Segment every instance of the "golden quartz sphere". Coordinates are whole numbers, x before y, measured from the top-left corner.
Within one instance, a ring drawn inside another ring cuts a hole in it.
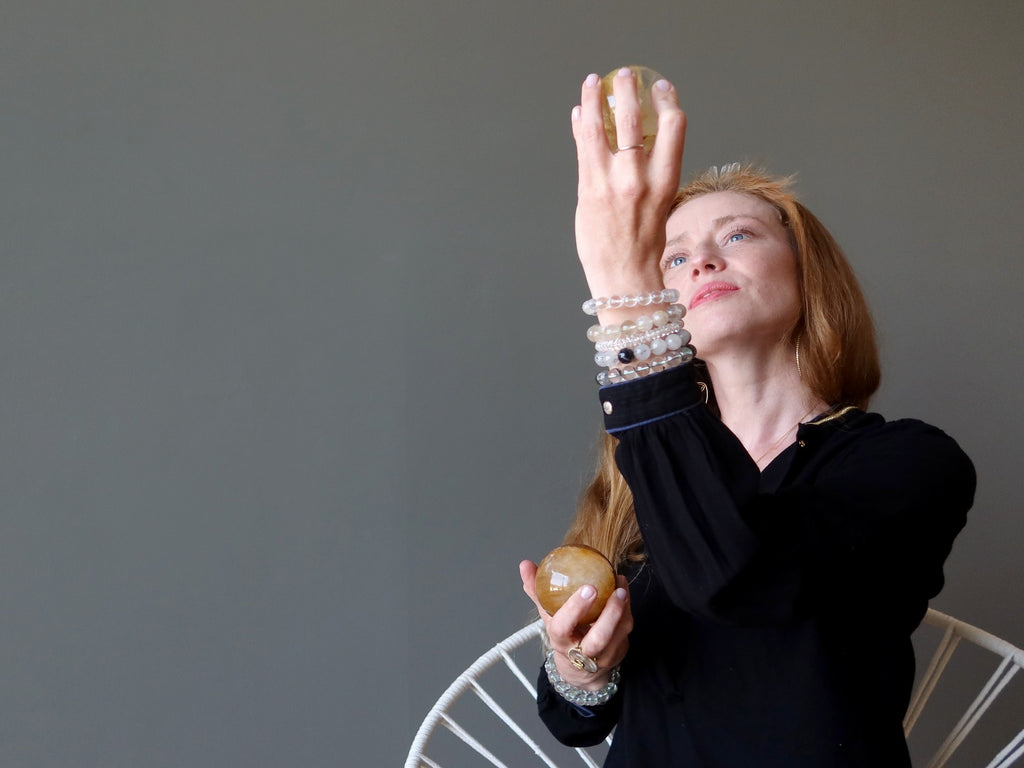
[[[536,591],[540,604],[549,614],[553,614],[581,587],[587,584],[592,585],[598,592],[589,612],[580,620],[580,625],[589,625],[596,620],[616,587],[614,569],[608,560],[596,549],[581,545],[568,545],[556,548],[546,555],[538,567],[536,578]]]
[[[657,129],[657,117],[651,97],[651,88],[656,81],[664,77],[657,72],[641,65],[631,65],[627,67],[633,72],[636,78],[637,90],[640,101],[644,150],[649,152],[653,146]],[[605,99],[602,103],[605,129],[611,150],[616,152],[619,147],[614,115],[615,101],[613,82],[620,68],[617,68],[601,79]]]

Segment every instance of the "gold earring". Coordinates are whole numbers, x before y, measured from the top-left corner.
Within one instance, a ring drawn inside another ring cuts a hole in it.
[[[800,336],[798,336],[795,346],[795,351],[796,365],[798,372],[798,377],[802,379],[802,373],[800,361]]]

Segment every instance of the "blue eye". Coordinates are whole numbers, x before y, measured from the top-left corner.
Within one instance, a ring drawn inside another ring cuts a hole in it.
[[[665,268],[669,269],[680,266],[685,263],[687,260],[685,256],[677,255],[667,260],[665,264]]]
[[[735,242],[741,239],[746,239],[746,234],[741,232],[737,232],[730,235],[726,241],[730,243]]]

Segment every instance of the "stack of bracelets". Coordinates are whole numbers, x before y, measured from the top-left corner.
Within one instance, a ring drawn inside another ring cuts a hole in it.
[[[643,294],[594,298],[585,301],[582,306],[584,314],[595,315],[604,308],[641,307],[667,304],[667,308],[615,325],[594,325],[587,332],[588,339],[595,343],[595,363],[609,370],[599,372],[596,378],[599,385],[604,386],[645,376],[692,360],[695,351],[688,344],[691,335],[683,327],[681,320],[685,313],[685,307],[675,303],[680,296],[676,289],[664,289]]]

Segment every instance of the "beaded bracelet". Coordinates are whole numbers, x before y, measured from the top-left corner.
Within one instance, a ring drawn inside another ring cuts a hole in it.
[[[655,304],[671,304],[678,300],[679,294],[677,290],[665,288],[660,291],[632,295],[591,298],[582,303],[582,311],[589,315],[595,315],[604,308],[614,309],[625,307],[649,306]]]
[[[654,360],[649,363],[642,362],[632,366],[627,366],[620,368],[612,368],[606,371],[600,371],[595,377],[598,384],[602,387],[647,376],[691,361],[696,353],[692,346],[687,345],[662,359]]]
[[[619,667],[612,668],[610,682],[598,690],[592,691],[579,688],[567,682],[560,676],[554,661],[554,653],[553,649],[547,655],[544,666],[548,679],[552,686],[561,697],[573,704],[590,707],[606,704],[618,691],[618,684],[621,678]]]
[[[663,339],[672,334],[683,336],[688,336],[688,332],[684,330],[682,323],[671,323],[671,324],[640,334],[635,334],[628,336],[621,336],[611,340],[600,341],[595,344],[595,351],[599,352],[619,349],[625,346],[631,346],[635,344],[651,344],[659,339]]]
[[[627,320],[620,324],[614,324],[606,326],[596,325],[590,327],[587,332],[588,339],[593,342],[598,342],[610,340],[623,336],[627,336],[639,332],[650,332],[659,328],[680,320],[685,314],[685,308],[680,304],[671,304],[664,309],[656,311],[650,315],[642,315],[632,320]]]
[[[652,355],[662,355],[669,351],[674,352],[680,349],[689,342],[691,337],[688,331],[682,329],[677,333],[669,333],[663,338],[654,339],[650,344],[642,343],[631,347],[627,346],[617,350],[612,349],[597,351],[594,358],[596,364],[603,367],[612,367],[619,363],[628,364],[638,360],[645,363]]]

